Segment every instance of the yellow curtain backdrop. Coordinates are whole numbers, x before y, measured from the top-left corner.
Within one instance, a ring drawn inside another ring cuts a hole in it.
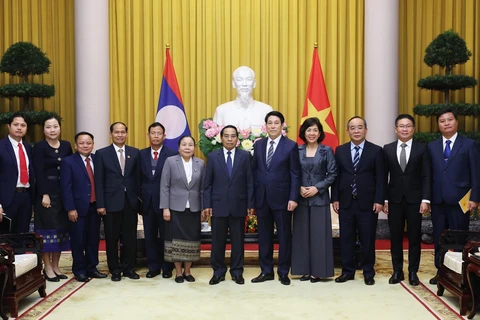
[[[475,77],[480,82],[480,2],[476,0],[407,0],[400,2],[399,15],[399,49],[399,113],[413,113],[412,108],[418,104],[442,103],[444,98],[443,93],[425,90],[421,90],[416,85],[419,79],[432,75],[445,73],[438,67],[430,68],[423,61],[426,47],[437,35],[447,30],[452,29],[460,35],[466,42],[468,48],[472,53],[470,59],[466,64],[455,67],[453,71],[456,74],[463,74]],[[451,101],[455,102],[480,103],[480,85],[473,88],[462,90],[454,91]],[[429,132],[438,130],[435,118],[416,117],[419,131]],[[470,131],[479,131],[479,121],[469,117],[459,117],[459,130]]]
[[[111,93],[111,121],[125,121],[129,127],[129,144],[141,148],[148,145],[146,134],[148,125],[155,120],[165,58],[165,44],[170,44],[172,58],[191,131],[197,141],[199,136],[197,125],[204,118],[211,117],[219,104],[232,100],[237,96],[231,85],[231,74],[240,64],[249,66],[256,71],[257,85],[253,95],[255,99],[267,103],[284,114],[290,127],[289,138],[296,140],[310,71],[314,43],[318,42],[319,55],[334,117],[340,136],[340,142],[345,142],[345,123],[352,115],[363,114],[363,32],[364,7],[363,1],[311,0],[301,1],[271,0],[109,0]]]
[[[36,83],[51,84],[55,86],[56,95],[49,99],[43,99],[37,98],[31,99],[31,109],[53,111],[57,113],[63,118],[62,129],[62,139],[73,141],[75,133],[75,87],[74,32],[74,0],[0,0],[0,56],[13,44],[20,41],[31,42],[40,48],[47,56],[51,60],[50,73],[39,76],[34,76],[29,80]],[[21,109],[21,102],[18,97],[11,100],[0,98],[0,112],[17,111]],[[0,76],[0,84],[19,83],[19,77],[13,77],[3,72]],[[37,126],[28,130],[35,130],[34,139],[36,141],[43,139],[43,129]],[[2,136],[6,134],[7,130],[3,128]]]

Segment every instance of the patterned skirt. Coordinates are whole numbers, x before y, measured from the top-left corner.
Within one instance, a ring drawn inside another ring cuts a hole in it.
[[[178,211],[170,210],[171,214],[171,220],[165,222],[165,242],[164,253],[165,261],[172,262],[192,262],[200,259],[201,227],[201,215],[199,211],[195,212],[191,212],[189,208],[184,211]]]

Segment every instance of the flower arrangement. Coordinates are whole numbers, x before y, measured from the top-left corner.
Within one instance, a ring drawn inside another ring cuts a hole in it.
[[[222,143],[220,133],[224,126],[221,126],[214,122],[212,118],[202,119],[198,126],[200,134],[199,148],[206,157],[210,152],[222,148]],[[237,147],[243,150],[249,151],[253,155],[253,147],[255,142],[263,138],[267,137],[267,133],[266,126],[264,125],[261,127],[255,127],[244,129],[237,128],[239,133]],[[282,132],[284,136],[288,133],[288,128],[285,122]]]
[[[253,215],[247,215],[245,221],[245,233],[258,233],[258,223],[256,214],[251,214]]]

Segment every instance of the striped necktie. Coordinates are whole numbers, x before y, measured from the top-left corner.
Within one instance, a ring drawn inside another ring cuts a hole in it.
[[[356,172],[357,171],[360,157],[360,152],[359,154],[360,147],[358,146],[356,146],[354,147],[355,151],[353,162],[354,172]],[[352,195],[355,196],[357,195],[357,187],[355,179],[354,178],[352,185]]]
[[[274,153],[274,141],[270,141],[270,146],[268,150],[266,162],[267,168],[269,167]]]

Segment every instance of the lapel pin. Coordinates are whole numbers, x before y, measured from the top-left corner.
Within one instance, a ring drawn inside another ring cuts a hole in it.
[[[127,158],[130,158],[130,156],[127,156]]]

